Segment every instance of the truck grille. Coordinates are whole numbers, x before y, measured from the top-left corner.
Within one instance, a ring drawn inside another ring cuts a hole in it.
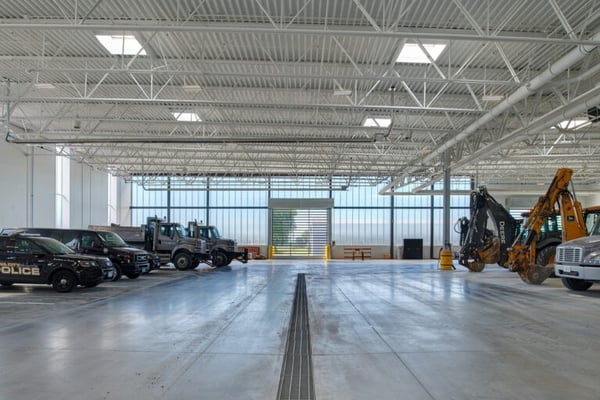
[[[145,254],[141,255],[136,255],[135,258],[136,263],[147,263],[148,261],[148,256]]]
[[[579,247],[575,247],[561,246],[557,247],[556,254],[555,258],[557,262],[566,263],[573,263],[580,264],[582,257],[582,249]]]

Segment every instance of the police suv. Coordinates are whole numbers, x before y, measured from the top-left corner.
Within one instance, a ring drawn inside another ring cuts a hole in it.
[[[104,273],[100,264],[102,260],[97,257],[80,255],[76,254],[66,246],[55,239],[19,233],[8,235],[0,237],[0,285],[9,286],[15,283],[38,284],[50,284],[57,292],[68,292],[78,285],[92,288],[102,282]]]

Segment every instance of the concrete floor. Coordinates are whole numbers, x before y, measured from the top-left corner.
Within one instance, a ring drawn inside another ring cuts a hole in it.
[[[49,287],[16,286],[0,290],[0,399],[220,399],[276,399],[297,273],[305,272],[309,306],[316,399],[460,399],[599,399],[600,387],[598,367],[600,356],[600,285],[582,293],[569,292],[554,278],[539,286],[525,285],[514,273],[489,265],[480,275],[462,270],[440,271],[436,262],[406,261],[257,261],[212,271],[200,269],[193,271],[159,270],[135,280],[122,280],[58,295]]]

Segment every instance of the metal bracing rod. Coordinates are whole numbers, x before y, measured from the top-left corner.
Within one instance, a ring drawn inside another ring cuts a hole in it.
[[[564,14],[555,0],[548,0],[551,6],[568,36],[572,39],[578,39],[578,38],[573,29],[570,25],[567,19]]]
[[[551,65],[543,72],[522,86],[486,114],[449,140],[434,150],[425,157],[413,160],[417,167],[410,168],[405,174],[410,174],[418,170],[420,162],[428,163],[436,159],[447,150],[469,138],[471,135],[503,113],[538,90],[568,68],[584,58],[596,48],[596,45],[582,45],[571,51]],[[389,190],[394,186],[395,182],[393,182],[381,189],[380,194]],[[600,32],[594,35],[593,42],[600,40]],[[401,176],[395,179],[401,179]]]
[[[38,31],[42,30],[85,31],[136,32],[185,32],[208,33],[226,33],[246,35],[282,35],[347,36],[357,36],[365,38],[392,38],[447,40],[486,42],[515,42],[566,45],[600,45],[600,40],[596,38],[589,40],[580,39],[576,40],[536,36],[531,34],[524,34],[520,36],[508,35],[480,35],[468,33],[457,33],[451,30],[421,31],[409,30],[411,31],[378,32],[368,29],[355,27],[351,30],[345,29],[336,29],[332,26],[325,28],[286,28],[288,29],[249,26],[242,24],[237,25],[231,24],[223,24],[211,25],[207,24],[187,25],[163,25],[135,23],[131,22],[126,24],[78,24],[46,22],[32,23],[27,23],[6,23],[0,24],[0,30],[29,30]]]
[[[471,25],[479,35],[485,35],[485,33],[474,18],[460,0],[453,0],[455,4]],[[499,54],[503,60],[512,76],[515,82],[520,83],[518,76],[507,57],[499,43],[494,43],[495,46]]]

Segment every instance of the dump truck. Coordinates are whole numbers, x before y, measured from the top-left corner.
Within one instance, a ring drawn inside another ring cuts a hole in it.
[[[110,231],[119,234],[128,244],[159,255],[162,261],[167,262],[172,262],[177,269],[182,270],[191,269],[197,267],[199,263],[204,263],[211,264],[212,262],[210,255],[207,250],[207,246],[206,241],[201,238],[191,238],[186,236],[185,229],[181,223],[173,222],[168,222],[163,219],[155,217],[148,217],[146,223],[139,226],[124,226],[113,224],[108,226],[90,225],[89,229],[101,231]]]
[[[234,260],[239,261],[246,264],[248,260],[248,252],[247,248],[239,249],[236,240],[225,238],[222,237],[217,227],[210,225],[204,225],[195,221],[188,222],[187,233],[190,238],[200,238],[206,241],[208,251],[211,256],[213,266],[220,267],[228,265]]]

